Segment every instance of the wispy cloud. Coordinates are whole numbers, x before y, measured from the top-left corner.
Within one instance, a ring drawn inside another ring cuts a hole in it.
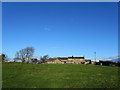
[[[51,31],[51,29],[47,27],[44,27],[44,30],[47,31]]]

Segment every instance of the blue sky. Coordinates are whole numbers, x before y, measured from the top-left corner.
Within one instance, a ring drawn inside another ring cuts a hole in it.
[[[32,46],[36,49],[34,55],[37,56],[41,56],[47,54],[51,56],[51,57],[62,56],[81,56],[85,55],[85,57],[90,59],[94,59],[94,52],[96,51],[97,55],[97,59],[98,59],[109,56],[113,56],[118,54],[118,6],[117,2],[111,3],[113,2],[95,2],[89,2],[85,3],[81,2],[65,2],[57,3],[49,2],[42,3],[44,2],[35,3],[31,2],[22,3],[24,2],[14,3],[7,3],[9,2],[1,4],[3,5],[3,13],[2,11],[3,19],[3,28],[2,37],[3,53],[5,53],[11,58],[13,58],[16,52],[17,51],[28,46]]]

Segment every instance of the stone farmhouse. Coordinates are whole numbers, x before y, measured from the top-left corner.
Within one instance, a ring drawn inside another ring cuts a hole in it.
[[[83,57],[75,57],[71,56],[73,57],[61,57],[53,58],[49,58],[47,62],[49,64],[53,63],[54,65],[54,63],[59,64],[63,64],[67,63],[72,64],[84,64],[85,62],[85,58]]]

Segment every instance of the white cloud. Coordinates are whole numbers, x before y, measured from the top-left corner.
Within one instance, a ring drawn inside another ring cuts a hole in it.
[[[111,61],[112,60],[116,60],[120,59],[120,55],[115,55],[117,56],[111,56],[102,58],[101,60],[107,60]]]

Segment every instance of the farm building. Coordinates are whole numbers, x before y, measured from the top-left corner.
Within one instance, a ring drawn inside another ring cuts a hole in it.
[[[85,62],[85,64],[91,64],[91,60],[89,59],[90,60],[86,59]]]
[[[85,61],[84,57],[75,57],[71,56],[73,57],[64,57],[50,58],[48,59],[47,63],[58,63],[59,65],[59,63],[63,64],[67,63],[72,64],[78,64],[85,63]]]
[[[100,62],[100,60],[91,60],[91,64],[95,64]]]
[[[109,61],[100,61],[101,65],[112,66],[119,66],[117,62]]]

